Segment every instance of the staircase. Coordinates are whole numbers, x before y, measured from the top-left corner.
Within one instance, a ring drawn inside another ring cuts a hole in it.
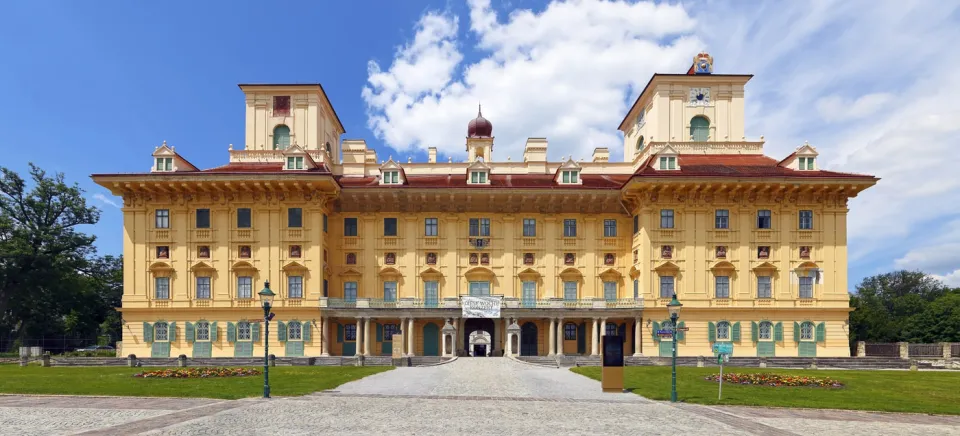
[[[559,366],[555,357],[553,356],[520,356],[516,358],[522,361],[540,366],[547,367],[557,368]]]

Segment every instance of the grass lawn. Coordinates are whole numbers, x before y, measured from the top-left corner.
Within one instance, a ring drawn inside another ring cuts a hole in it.
[[[960,372],[817,370],[764,369],[754,368],[724,368],[724,372],[753,373],[768,373],[825,377],[840,381],[846,387],[837,389],[800,387],[778,387],[724,384],[722,401],[717,399],[718,384],[703,379],[709,375],[718,373],[719,368],[677,367],[677,398],[685,403],[841,409],[960,415]],[[671,384],[671,368],[667,366],[625,367],[625,388],[645,397],[656,400],[669,400]],[[571,370],[597,380],[601,379],[601,367],[579,367]]]
[[[0,393],[19,394],[94,395],[176,397],[198,397],[224,399],[235,399],[262,396],[263,376],[192,379],[145,379],[132,377],[137,372],[155,370],[163,368],[95,367],[52,367],[0,365]],[[296,396],[333,388],[347,382],[392,369],[391,367],[344,367],[296,366],[270,368],[271,394],[275,396]]]

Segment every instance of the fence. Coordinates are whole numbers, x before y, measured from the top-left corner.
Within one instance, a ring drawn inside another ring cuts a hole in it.
[[[5,357],[19,357],[19,347],[39,347],[45,352],[49,352],[54,355],[74,351],[78,349],[96,345],[100,345],[115,346],[115,341],[106,336],[98,337],[79,337],[58,336],[54,337],[44,337],[32,339],[0,338],[0,356]]]
[[[873,343],[857,342],[855,351],[850,354],[862,357],[877,357],[900,358],[904,359],[911,358],[951,358],[955,359],[960,358],[960,343],[949,343],[945,342],[928,344],[900,342],[896,343]]]
[[[951,356],[955,356],[960,357],[960,343],[953,343],[951,346]]]
[[[908,349],[908,355],[911,357],[943,357],[943,349],[942,344],[909,344]]]
[[[867,343],[865,348],[866,356],[875,357],[900,357],[900,347],[898,343]]]

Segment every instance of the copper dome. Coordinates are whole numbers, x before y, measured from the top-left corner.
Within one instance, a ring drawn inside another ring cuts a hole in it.
[[[477,138],[487,138],[492,137],[492,123],[483,117],[479,107],[477,117],[469,122],[468,127],[468,137]]]

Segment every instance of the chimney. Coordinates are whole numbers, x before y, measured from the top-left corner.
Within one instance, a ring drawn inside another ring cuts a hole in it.
[[[435,147],[429,147],[428,150],[428,163],[436,163],[437,161],[437,148]]]
[[[609,152],[608,148],[604,147],[599,147],[594,149],[593,154],[592,161],[596,163],[605,163],[609,161]]]
[[[547,142],[546,138],[528,138],[525,145],[523,156],[525,162],[546,162]]]

